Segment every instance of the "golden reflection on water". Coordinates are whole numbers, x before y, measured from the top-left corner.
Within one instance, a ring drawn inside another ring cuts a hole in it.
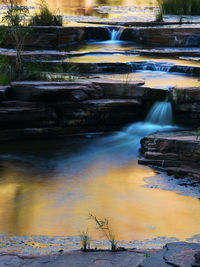
[[[2,234],[21,235],[30,235],[34,234],[51,235],[77,235],[79,231],[89,227],[89,231],[93,238],[101,238],[101,237],[91,221],[86,220],[90,211],[100,217],[109,217],[112,230],[115,233],[118,240],[131,240],[136,239],[141,240],[158,236],[176,237],[182,239],[193,235],[199,233],[200,217],[200,201],[196,198],[179,195],[174,192],[166,191],[158,189],[150,189],[141,187],[144,183],[143,178],[155,175],[154,171],[149,168],[139,167],[131,163],[129,165],[118,168],[111,167],[107,170],[102,172],[95,165],[84,173],[68,177],[65,175],[53,175],[46,178],[39,178],[34,175],[28,175],[16,169],[10,168],[5,168],[1,171],[0,196],[0,231]]]
[[[71,57],[70,60],[72,62],[81,62],[85,63],[96,62],[94,63],[103,62],[125,62],[123,63],[132,62],[139,62],[150,61],[162,63],[171,63],[179,65],[190,66],[195,66],[199,67],[200,66],[200,62],[198,61],[187,60],[181,59],[166,58],[148,57],[137,55],[127,55],[119,54],[115,53],[117,54],[107,55],[88,55],[77,57]],[[102,48],[103,50],[103,45]]]
[[[93,8],[96,7],[104,5],[105,6],[149,6],[156,5],[156,0],[102,0],[72,0],[74,1],[68,0],[47,0],[48,6],[49,6],[51,10],[59,10],[62,14],[77,15],[94,15],[94,13]],[[39,0],[18,0],[19,5],[26,5],[30,7],[37,7],[40,2]],[[109,15],[110,14],[104,15],[109,18],[113,18],[117,16],[115,14]],[[0,3],[4,2],[1,0]],[[119,16],[119,11],[118,14]]]
[[[127,74],[117,74],[105,75],[101,75],[98,77],[109,79],[120,80],[124,82],[127,81],[142,80],[145,82],[144,87],[155,88],[165,88],[174,87],[178,88],[193,87],[200,87],[200,82],[199,78],[190,76],[174,74],[172,73],[168,73],[160,72],[158,75],[158,72],[148,71],[140,71],[136,72]]]

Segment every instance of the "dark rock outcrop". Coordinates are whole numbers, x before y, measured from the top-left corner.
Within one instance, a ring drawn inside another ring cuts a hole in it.
[[[15,82],[11,83],[11,87],[4,87],[2,100],[0,103],[0,141],[24,138],[31,138],[92,131],[105,131],[118,129],[124,125],[134,121],[143,120],[147,112],[149,106],[156,100],[164,99],[166,94],[166,90],[152,89],[143,87],[144,81],[133,81],[125,84],[122,81],[97,79],[89,79],[85,80],[55,82],[37,81]]]
[[[74,26],[65,26],[67,27],[59,26],[30,26],[31,32],[26,38],[24,43],[25,47],[32,47],[46,49],[55,49],[62,48],[69,45],[90,39],[101,40],[109,40],[109,30],[105,27],[96,27]],[[3,43],[4,47],[12,47],[16,44],[9,34]]]
[[[143,44],[151,45],[175,47],[199,46],[200,44],[200,28],[182,27],[170,27],[172,28],[166,27],[142,27],[140,28],[126,28],[121,35],[121,40],[130,41]]]
[[[172,88],[170,92],[170,96],[172,104],[173,112],[174,119],[177,124],[182,125],[189,125],[197,127],[200,125],[200,88],[198,87],[191,88],[193,87],[189,88],[183,88],[179,89],[175,88]]]
[[[140,164],[155,166],[167,171],[169,174],[173,174],[177,177],[192,177],[200,180],[200,140],[196,140],[195,133],[189,132],[179,132],[172,134],[157,134],[146,137],[141,140],[141,147],[140,151],[144,158],[138,159]]]
[[[144,261],[140,266],[141,267],[151,267],[156,266],[154,267],[160,266],[158,267],[176,266],[183,267],[196,266],[194,267],[200,266],[195,256],[200,250],[200,244],[181,242],[175,242],[177,243],[172,243],[166,244],[166,246],[158,253],[156,253],[149,258]]]

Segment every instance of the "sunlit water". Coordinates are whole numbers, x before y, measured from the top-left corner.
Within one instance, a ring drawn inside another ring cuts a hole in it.
[[[193,193],[193,187],[176,186],[176,183],[170,182],[174,191],[167,189],[163,183],[161,188],[146,188],[144,178],[158,175],[150,168],[137,165],[138,148],[141,137],[157,131],[173,130],[170,104],[166,102],[155,104],[145,122],[134,123],[118,132],[104,136],[96,136],[89,134],[84,138],[78,136],[65,139],[12,143],[1,146],[0,191],[0,233],[8,235],[60,235],[64,236],[77,235],[80,231],[88,227],[92,238],[100,239],[104,238],[98,232],[92,222],[87,220],[89,211],[100,217],[109,217],[110,225],[118,240],[142,240],[159,236],[176,237],[183,240],[199,233],[200,215],[200,200]],[[161,118],[156,118],[155,113],[162,113],[162,123],[158,124]]]
[[[137,71],[133,73],[123,74],[110,74],[98,75],[98,77],[109,79],[120,80],[124,82],[125,83],[130,82],[136,80],[142,80],[145,82],[144,87],[153,88],[168,89],[174,87],[180,88],[191,87],[199,87],[200,85],[200,81],[198,77],[187,76],[183,74],[174,73],[170,73],[158,71]]]

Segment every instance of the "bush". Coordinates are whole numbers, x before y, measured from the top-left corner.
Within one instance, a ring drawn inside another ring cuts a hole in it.
[[[45,0],[42,0],[40,4],[40,12],[31,18],[29,25],[32,26],[62,26],[63,23],[62,16],[57,14],[53,14],[49,9],[47,4]]]
[[[200,0],[158,0],[160,8],[161,8],[164,14],[168,14],[183,15],[200,15]]]

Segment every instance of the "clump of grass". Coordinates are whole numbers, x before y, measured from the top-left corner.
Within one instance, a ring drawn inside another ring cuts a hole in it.
[[[110,227],[109,226],[109,222],[107,218],[101,219],[99,219],[94,215],[90,213],[89,214],[89,219],[95,220],[93,221],[96,223],[97,229],[101,230],[104,234],[110,243],[111,245],[111,250],[114,251],[117,249],[117,240],[116,242],[114,234],[111,231]]]
[[[180,15],[180,9],[182,13],[182,15],[200,15],[200,0],[158,0],[158,1],[160,8],[162,8],[164,14],[171,14]]]
[[[62,26],[63,22],[62,16],[58,14],[55,14],[49,10],[49,8],[45,0],[41,0],[39,7],[40,7],[40,12],[34,15],[31,19],[29,25],[32,26]]]
[[[90,239],[88,234],[88,230],[89,229],[80,231],[79,237],[80,237],[81,250],[83,250],[85,252],[89,250],[90,248]]]

